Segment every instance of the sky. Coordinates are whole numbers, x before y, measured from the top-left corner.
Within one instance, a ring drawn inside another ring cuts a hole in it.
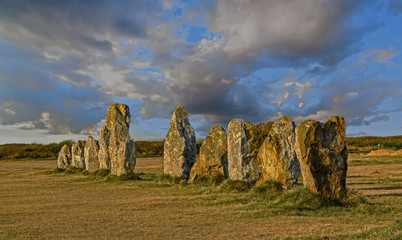
[[[188,112],[198,139],[204,138],[213,126],[218,124],[226,128],[231,119],[240,118],[253,123],[272,121],[288,114],[297,123],[308,118],[324,122],[334,115],[345,117],[348,136],[381,136],[402,135],[402,0],[206,0],[202,1],[180,0],[89,0],[85,1],[73,0],[0,0],[0,143],[47,143],[68,140],[86,139],[88,135],[99,137],[99,131],[104,125],[108,106],[114,103],[125,103],[130,107],[131,117],[130,135],[136,140],[159,140],[165,137],[173,111],[181,103]]]

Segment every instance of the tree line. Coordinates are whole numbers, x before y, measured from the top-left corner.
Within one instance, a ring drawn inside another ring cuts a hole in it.
[[[43,144],[34,143],[30,144],[6,144],[0,145],[0,160],[18,160],[37,159],[52,160],[57,159],[59,151],[64,144],[68,145],[70,148],[74,142],[71,140],[67,140],[59,143]],[[346,138],[346,145],[350,152],[360,152],[364,153],[373,150],[381,148],[397,150],[402,149],[402,136],[376,137],[369,136],[367,137],[352,137]],[[137,158],[156,157],[163,157],[163,152],[164,140],[160,141],[136,141]],[[204,140],[197,140],[197,153],[198,153],[203,141]]]

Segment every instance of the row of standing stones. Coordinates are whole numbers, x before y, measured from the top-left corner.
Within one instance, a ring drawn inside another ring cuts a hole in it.
[[[213,127],[204,141],[200,149],[198,162],[196,159],[196,140],[194,130],[188,119],[188,114],[181,104],[173,114],[165,140],[163,161],[164,173],[181,177],[192,183],[205,176],[221,174],[231,179],[246,181],[252,183],[268,181],[277,181],[288,187],[296,187],[298,178],[302,175],[304,186],[309,187],[312,192],[318,193],[329,199],[340,199],[346,190],[347,159],[348,155],[345,143],[345,123],[343,117],[333,116],[325,124],[312,120],[304,120],[296,126],[290,117],[285,116],[274,122],[261,123],[256,125],[237,119],[232,120],[228,127],[228,133],[220,126]],[[73,145],[71,151],[65,144],[60,151],[58,161],[58,168],[66,168],[70,166],[78,168],[83,168],[91,172],[101,169],[109,169],[111,174],[118,175],[133,173],[136,162],[136,151],[135,142],[131,139],[129,134],[130,114],[128,106],[123,104],[115,104],[110,106],[106,119],[106,126],[102,128],[99,142],[89,136],[87,141],[79,141]]]
[[[87,141],[79,141],[72,146],[71,151],[67,145],[64,145],[61,149],[58,156],[58,168],[65,169],[70,166],[72,167],[85,169],[90,172],[94,172],[100,169],[106,169],[110,170],[111,174],[119,176],[128,173],[133,173],[136,162],[136,148],[134,140],[130,136],[129,132],[130,118],[130,112],[128,106],[124,104],[112,104],[109,108],[106,118],[106,125],[101,129],[99,142],[92,137],[89,136]]]
[[[340,199],[346,191],[347,158],[348,154],[345,144],[345,123],[343,117],[333,116],[325,124],[312,120],[304,120],[296,126],[289,116],[285,116],[274,122],[262,123],[255,125],[236,118],[229,123],[227,134],[221,126],[213,127],[204,141],[199,152],[199,158],[196,162],[196,141],[194,131],[188,120],[188,115],[181,104],[173,114],[164,145],[164,173],[179,176],[193,182],[205,176],[221,174],[233,180],[241,180],[253,183],[268,181],[277,181],[288,187],[295,187],[301,173],[304,186],[309,187],[311,191],[330,199]]]

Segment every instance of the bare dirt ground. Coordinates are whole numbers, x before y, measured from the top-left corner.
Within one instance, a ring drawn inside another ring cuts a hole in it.
[[[156,183],[152,178],[162,173],[162,158],[137,159],[136,171],[144,180],[121,182],[110,182],[80,174],[53,173],[57,161],[0,162],[0,239],[323,239],[388,239],[401,237],[402,199],[402,158],[362,157],[358,155],[350,155],[347,188],[360,190],[370,202],[354,208],[332,207],[317,210],[283,209],[279,211],[266,207],[264,202],[255,201],[246,193],[224,193],[217,191],[215,186],[206,186]]]

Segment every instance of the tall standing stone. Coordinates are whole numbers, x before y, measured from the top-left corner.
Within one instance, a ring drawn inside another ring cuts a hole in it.
[[[106,169],[110,170],[110,158],[108,148],[110,144],[110,132],[109,130],[105,125],[101,130],[99,142],[99,150],[98,154],[99,168],[102,169]]]
[[[97,141],[91,136],[89,136],[87,142],[86,142],[84,151],[85,163],[86,170],[90,172],[94,172],[100,168],[99,165],[98,156],[99,148],[98,141]]]
[[[296,128],[296,152],[300,163],[303,180],[304,185],[309,187],[312,192],[320,193],[325,197],[332,199],[339,199],[346,189],[347,160],[348,154],[345,142],[345,123],[343,117],[333,116],[324,124],[311,120],[306,120],[300,123]]]
[[[58,158],[57,167],[61,169],[65,169],[70,166],[71,162],[71,153],[70,148],[66,145],[64,145],[61,149],[59,153]]]
[[[258,156],[259,165],[261,170],[261,181],[273,180],[281,183],[287,186],[294,186],[297,184],[297,180],[300,175],[300,165],[295,150],[295,125],[289,116],[285,116],[274,122],[270,131],[267,137],[264,141],[259,151]]]
[[[84,169],[85,167],[85,162],[84,149],[86,142],[82,140],[78,140],[74,145],[73,143],[71,152],[72,156],[71,166],[74,167]]]
[[[194,130],[190,124],[188,120],[188,114],[185,110],[183,106],[180,104],[173,114],[166,137],[164,145],[164,158],[163,162],[164,166],[164,173],[181,177],[188,180],[190,173],[191,169],[194,164],[196,160],[196,140]]]
[[[234,119],[229,123],[228,130],[228,169],[229,177],[234,180],[243,180],[251,182],[254,182],[258,180],[260,172],[258,165],[255,159],[252,157],[250,145],[250,141],[252,137],[250,131],[253,127],[253,125],[244,121],[240,119]]]
[[[191,170],[190,177],[190,182],[194,182],[201,177],[211,175],[216,175],[220,174],[228,177],[228,171],[227,148],[227,136],[226,132],[222,127],[217,125],[210,130],[209,135],[205,139],[200,149],[199,156],[199,160],[196,162]]]
[[[109,141],[108,152],[110,160],[110,168],[111,174],[119,176],[128,173],[133,173],[136,162],[136,149],[134,140],[131,139],[129,132],[130,119],[131,115],[128,106],[124,104],[112,104],[109,108],[106,118],[106,127],[108,131],[104,135],[109,135]]]

